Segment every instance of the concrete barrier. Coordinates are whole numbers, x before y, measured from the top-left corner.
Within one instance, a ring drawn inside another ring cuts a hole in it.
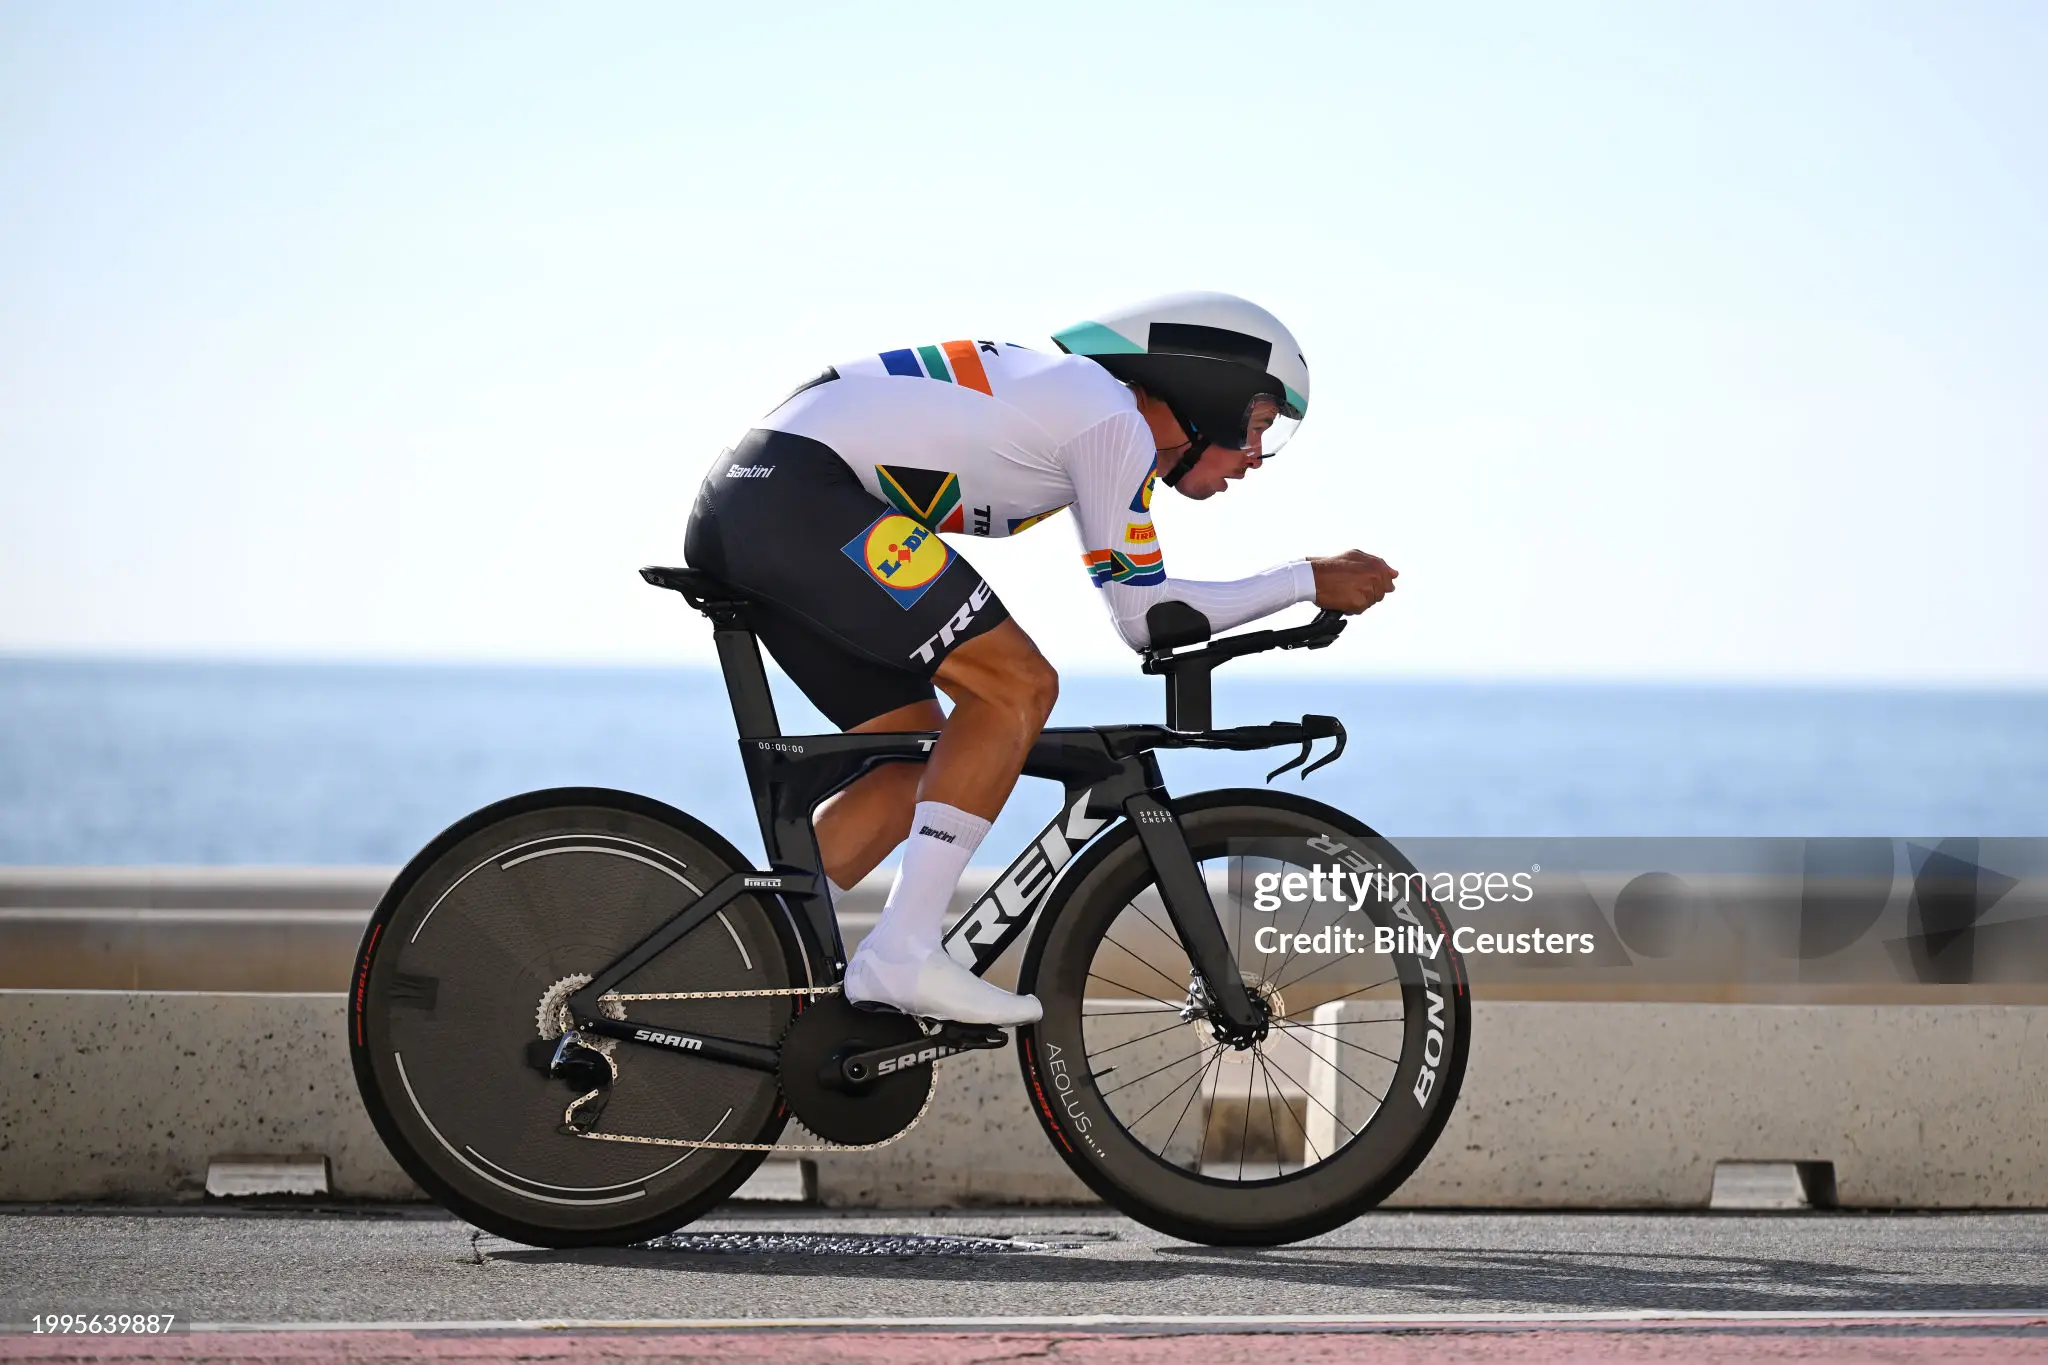
[[[282,994],[25,991],[0,992],[0,1201],[200,1199],[209,1161],[222,1155],[326,1155],[335,1194],[364,1199],[419,1199],[421,1194],[390,1158],[357,1097],[344,1030],[344,995]]]
[[[1467,953],[1478,999],[1805,1004],[2048,1004],[2048,840],[1950,841],[1655,840],[1403,840],[1421,863],[1460,866],[1476,858],[1576,856],[1603,871],[1547,872],[1527,905],[1510,902],[1466,914],[1467,927],[1498,933],[1541,929],[1582,934],[1595,950],[1578,956]],[[319,991],[345,990],[364,923],[395,868],[0,868],[0,988]],[[863,880],[839,904],[847,945],[857,945],[880,910],[890,880],[886,874]],[[1883,876],[1831,875],[1845,845],[1891,870]],[[973,868],[964,879],[950,910],[960,915],[990,884],[991,869]],[[1723,870],[1638,874],[1631,861],[1682,867],[1687,857]],[[1021,952],[1013,948],[990,972],[997,984],[1011,985]]]
[[[397,870],[392,868],[204,868],[0,868],[0,989],[185,991],[338,992],[345,989],[368,918]],[[842,933],[850,947],[857,945],[878,916],[890,883],[886,875],[861,882],[840,902]],[[986,869],[972,869],[954,899],[952,914],[961,914],[992,878]],[[1014,982],[1014,953],[1005,967]]]
[[[1803,1006],[1478,1002],[1470,1067],[1457,1111],[1433,1155],[1391,1202],[1401,1205],[1553,1208],[1703,1207],[1718,1160],[1832,1161],[1843,1206],[1897,1208],[2048,1207],[2048,1008],[2030,1005]],[[335,1196],[368,1199],[418,1198],[363,1116],[347,1059],[341,995],[0,991],[0,1201],[199,1199],[209,1161],[221,1156],[326,1155]],[[1089,1195],[1053,1153],[1028,1107],[1011,1049],[942,1061],[937,1098],[918,1129],[879,1151],[817,1158],[816,1197],[839,1208],[1073,1202]],[[1302,1081],[1323,1102],[1340,1105],[1328,1079]]]

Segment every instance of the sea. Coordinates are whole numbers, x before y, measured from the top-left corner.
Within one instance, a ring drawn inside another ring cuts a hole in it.
[[[478,806],[533,788],[578,785],[636,790],[689,811],[756,856],[761,846],[737,760],[733,722],[717,673],[708,669],[142,661],[0,656],[0,863],[17,865],[400,864],[443,828]],[[2048,836],[2048,692],[1370,680],[1252,671],[1217,675],[1216,724],[1242,724],[1324,712],[1343,719],[1351,740],[1343,758],[1304,781],[1290,772],[1274,784],[1340,806],[1387,835]],[[1161,684],[1135,675],[1065,677],[1055,725],[1160,720]],[[1290,751],[1253,754],[1169,753],[1162,762],[1171,790],[1257,785]],[[982,848],[981,862],[1002,864],[1056,809],[1056,788],[1026,780]],[[830,728],[778,678],[778,706],[788,734]]]

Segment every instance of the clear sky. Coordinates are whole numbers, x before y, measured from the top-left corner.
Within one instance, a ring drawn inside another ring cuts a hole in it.
[[[839,357],[964,335],[1032,343],[1099,308],[1175,288],[1248,294],[1289,320],[1314,367],[1313,411],[1286,455],[1212,503],[1157,502],[1169,572],[1213,578],[1356,544],[1397,564],[1402,588],[1338,649],[1297,666],[1413,675],[2048,682],[2048,6],[2034,3],[1283,5],[86,4],[0,3],[0,650],[627,661],[709,659],[708,631],[632,570],[678,559],[690,495],[705,463],[796,382]],[[1128,669],[1063,524],[969,551],[1059,665]]]

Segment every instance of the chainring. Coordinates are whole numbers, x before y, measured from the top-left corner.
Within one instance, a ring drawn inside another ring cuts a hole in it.
[[[923,1029],[908,1015],[861,1011],[836,994],[815,999],[793,1019],[782,1038],[777,1076],[783,1098],[797,1119],[811,1132],[828,1141],[854,1146],[878,1143],[903,1131],[922,1114],[933,1084],[932,1064],[910,1067],[871,1082],[857,1090],[828,1088],[820,1074],[845,1054],[911,1042],[923,1036]]]

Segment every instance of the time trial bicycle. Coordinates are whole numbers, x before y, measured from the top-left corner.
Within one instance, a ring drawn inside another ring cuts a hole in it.
[[[594,787],[541,790],[494,803],[448,828],[405,866],[370,919],[351,979],[347,1037],[363,1102],[394,1158],[434,1199],[483,1230],[544,1247],[633,1243],[676,1229],[730,1196],[768,1155],[861,1150],[896,1140],[926,1113],[943,1058],[1008,1043],[1003,1029],[854,1009],[839,990],[847,958],[810,821],[816,805],[880,763],[924,761],[934,733],[783,735],[743,594],[699,571],[656,567],[641,572],[710,618],[767,859],[758,868],[707,825],[669,804]],[[944,950],[983,974],[1029,929],[1016,986],[1041,998],[1045,1016],[1015,1035],[1027,1100],[1059,1156],[1090,1189],[1132,1218],[1180,1239],[1264,1246],[1319,1235],[1382,1200],[1417,1168],[1444,1127],[1459,1092],[1470,1039],[1470,991],[1443,912],[1399,851],[1353,817],[1317,801],[1254,787],[1169,796],[1156,757],[1160,751],[1301,748],[1268,778],[1333,762],[1347,737],[1333,716],[1213,729],[1211,673],[1233,657],[1330,645],[1346,622],[1328,611],[1304,625],[1211,638],[1200,615],[1171,602],[1154,608],[1143,671],[1165,678],[1167,723],[1045,729],[1024,770],[1063,787],[1054,818],[948,931]]]

